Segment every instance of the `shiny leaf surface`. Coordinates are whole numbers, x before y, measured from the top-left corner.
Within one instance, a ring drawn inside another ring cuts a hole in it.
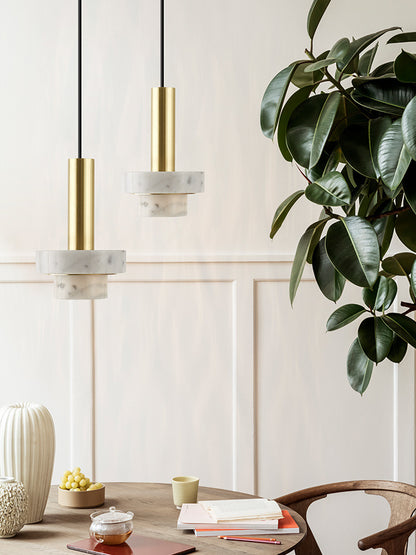
[[[372,287],[378,277],[378,273],[380,260],[380,251],[377,236],[372,225],[362,218],[355,216],[343,218],[343,219],[329,227],[326,238],[326,247],[328,255],[332,263],[341,274],[347,279],[353,283],[361,287]]]
[[[416,214],[411,210],[401,213],[397,216],[395,229],[397,235],[403,244],[408,248],[414,252],[416,252]]]
[[[339,308],[332,313],[328,319],[326,326],[327,331],[332,331],[337,330],[347,325],[355,320],[361,315],[366,312],[365,308],[360,305],[356,304],[348,304]]]
[[[385,132],[382,137],[379,144],[377,154],[377,162],[381,177],[385,185],[394,193],[401,182],[410,164],[411,158],[410,154],[405,145],[403,139],[401,123],[400,119],[393,122]]]
[[[358,39],[352,41],[347,52],[343,58],[342,61],[337,64],[339,70],[344,71],[347,67],[357,55],[367,48],[370,44],[387,32],[393,30],[398,29],[398,27],[391,27],[365,36]]]
[[[343,154],[348,163],[354,170],[367,177],[376,178],[376,174],[372,162],[369,138],[369,122],[364,123],[354,124],[347,127],[342,134],[340,138],[340,143]]]
[[[336,302],[341,297],[345,284],[345,278],[334,268],[327,255],[325,245],[325,238],[322,238],[314,249],[312,261],[314,275],[317,283],[322,293],[330,300]]]
[[[315,33],[320,21],[328,6],[331,0],[314,0],[308,14],[307,21],[307,29],[309,37],[313,40]]]
[[[380,275],[372,289],[368,288],[364,288],[362,293],[365,304],[372,310],[384,310],[389,308],[394,300],[397,292],[397,286],[393,279]]]
[[[388,40],[387,44],[399,43],[412,42],[416,42],[416,32],[403,32],[405,33],[400,33],[395,35]]]
[[[362,349],[358,339],[355,339],[349,351],[347,361],[347,374],[350,385],[353,389],[362,395],[368,387],[371,378],[373,367],[373,362],[369,360]]]
[[[416,94],[416,86],[412,84],[399,83],[395,78],[386,77],[381,79],[370,80],[357,85],[354,79],[352,83],[356,87],[352,94],[353,99],[362,106],[385,113],[397,116],[401,116],[405,108],[410,101]]]
[[[396,76],[399,81],[406,83],[416,83],[416,56],[412,54],[405,51],[402,51],[400,55],[395,59],[394,66],[394,71]]]
[[[329,135],[338,110],[339,103],[342,95],[338,92],[334,92],[328,95],[323,106],[318,118],[314,132],[312,141],[309,165],[308,168],[310,169],[318,163]]]
[[[358,66],[358,71],[360,75],[370,75],[371,69],[376,53],[378,49],[378,42],[373,48],[363,54],[360,58]]]
[[[404,142],[410,154],[415,161],[416,159],[416,96],[408,103],[403,113],[402,122],[402,131]]]
[[[380,177],[380,172],[377,159],[377,155],[380,143],[382,138],[384,134],[391,125],[392,121],[390,117],[387,116],[369,120],[368,124],[369,144],[369,152],[375,175],[377,179]]]
[[[386,358],[392,345],[394,336],[392,331],[383,321],[381,317],[369,317],[362,321],[358,330],[358,338],[361,346],[366,356],[374,362],[379,363]]]
[[[347,183],[341,173],[336,171],[332,171],[314,182],[308,185],[305,190],[305,195],[310,201],[323,206],[341,206],[349,204],[351,200],[351,193]]]
[[[396,363],[400,363],[403,359],[406,353],[408,344],[395,334],[394,335],[393,342],[387,357],[391,361]]]
[[[399,253],[393,256],[387,258],[382,261],[382,268],[389,274],[393,276],[406,276],[410,274],[413,264],[416,259],[416,255],[412,253],[405,252],[403,253]]]
[[[410,283],[411,289],[414,295],[416,295],[416,263],[414,262],[411,269],[410,278]]]
[[[270,237],[273,238],[283,223],[287,215],[292,207],[301,196],[303,196],[304,192],[303,190],[298,190],[291,195],[281,203],[275,212],[271,228]]]
[[[416,348],[416,322],[412,319],[404,315],[397,313],[390,313],[381,317],[386,325],[395,333],[402,339],[408,343],[413,347]]]

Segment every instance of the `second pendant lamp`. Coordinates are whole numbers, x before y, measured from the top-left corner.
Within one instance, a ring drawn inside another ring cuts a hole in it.
[[[37,251],[36,256],[37,269],[42,273],[54,275],[55,279],[55,294],[58,299],[99,299],[107,297],[107,275],[125,272],[125,264],[126,254],[124,250],[94,250],[94,159],[82,158],[82,0],[78,0],[78,158],[68,159],[68,250],[53,250]]]
[[[175,87],[164,87],[164,0],[160,0],[160,87],[152,87],[151,106],[151,171],[134,171],[126,173],[125,191],[139,196],[139,216],[183,216],[187,214],[187,195],[204,191],[204,173],[199,171],[175,171]]]

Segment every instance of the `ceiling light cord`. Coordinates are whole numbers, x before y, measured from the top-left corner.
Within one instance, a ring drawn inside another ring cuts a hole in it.
[[[164,88],[164,0],[160,0],[160,86]]]
[[[82,0],[78,0],[78,158],[82,158]]]

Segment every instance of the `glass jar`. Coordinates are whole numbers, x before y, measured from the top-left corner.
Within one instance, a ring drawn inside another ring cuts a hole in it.
[[[116,545],[125,542],[131,534],[133,529],[133,524],[132,520],[134,515],[131,511],[125,512],[118,510],[113,506],[107,511],[101,511],[95,512],[90,515],[92,522],[90,528],[90,537],[96,541],[108,545]]]

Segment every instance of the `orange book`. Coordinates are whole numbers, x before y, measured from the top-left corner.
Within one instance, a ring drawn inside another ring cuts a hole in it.
[[[299,528],[296,522],[287,510],[282,510],[283,518],[279,520],[279,525],[278,529],[277,534],[292,533],[299,533]]]

